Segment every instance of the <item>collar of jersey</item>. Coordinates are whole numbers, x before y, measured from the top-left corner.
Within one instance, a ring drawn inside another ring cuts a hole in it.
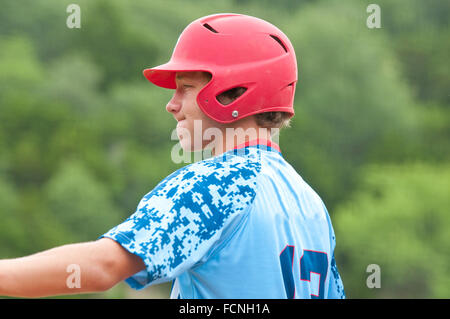
[[[234,148],[234,150],[243,148],[248,147],[254,147],[261,148],[265,149],[269,151],[273,151],[277,152],[281,154],[281,151],[279,145],[272,141],[264,139],[254,139],[238,145]]]

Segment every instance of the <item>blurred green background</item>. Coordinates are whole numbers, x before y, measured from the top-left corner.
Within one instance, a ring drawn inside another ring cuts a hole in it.
[[[170,152],[175,143],[170,137],[176,121],[164,108],[172,92],[152,86],[142,75],[142,69],[168,61],[179,34],[188,23],[204,15],[221,12],[245,13],[268,20],[285,32],[294,44],[299,64],[299,79],[292,127],[281,132],[280,143],[284,156],[322,197],[331,215],[337,238],[336,258],[348,298],[450,298],[450,114],[449,105],[450,1],[418,0],[376,1],[381,9],[381,29],[369,29],[366,25],[368,1],[268,0],[171,1],[159,0],[81,0],[77,1],[43,0],[26,1],[2,0],[0,4],[0,258],[13,258],[73,242],[93,240],[132,214],[141,198],[162,179],[183,165],[170,161]],[[122,283],[104,294],[73,296],[87,298],[168,298],[170,285],[166,284],[135,292]],[[81,7],[81,29],[69,29],[66,25],[67,7],[72,2]],[[366,266],[377,263],[381,269],[381,288],[368,289]]]

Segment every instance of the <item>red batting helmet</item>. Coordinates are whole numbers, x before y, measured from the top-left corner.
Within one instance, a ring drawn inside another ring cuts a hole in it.
[[[291,43],[285,34],[273,25],[261,19],[245,15],[235,14],[216,14],[197,19],[186,27],[179,37],[171,58],[168,63],[152,68],[144,70],[144,75],[152,83],[163,88],[176,89],[175,76],[176,72],[187,71],[200,71],[209,72],[212,76],[211,81],[198,93],[197,102],[202,111],[211,118],[222,123],[230,123],[242,118],[258,113],[280,111],[294,115],[293,103],[297,76],[297,65],[295,53]],[[218,101],[217,96],[224,92],[237,87],[243,87],[247,90],[238,98],[228,105],[223,105]]]

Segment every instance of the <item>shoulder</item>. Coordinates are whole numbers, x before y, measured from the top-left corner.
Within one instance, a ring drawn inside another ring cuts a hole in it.
[[[187,192],[207,186],[211,186],[215,185],[223,189],[233,184],[251,184],[255,182],[255,179],[261,170],[261,166],[260,155],[253,150],[250,150],[236,153],[231,152],[191,164],[181,168],[168,176],[157,185],[147,196],[153,195],[160,195],[171,196],[183,191]]]
[[[234,209],[238,209],[250,203],[256,194],[256,183],[257,177],[261,170],[261,165],[260,154],[255,150],[246,149],[238,152],[231,151],[219,156],[214,157],[188,165],[179,169],[165,178],[149,193],[143,197],[140,205],[144,205],[149,201],[157,200],[169,202],[173,205],[178,206],[179,209],[185,207],[201,209],[204,205],[221,210],[234,206]]]

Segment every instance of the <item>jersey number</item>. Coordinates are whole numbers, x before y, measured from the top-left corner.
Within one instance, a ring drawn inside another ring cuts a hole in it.
[[[299,263],[300,267],[300,280],[308,282],[310,286],[312,274],[315,274],[317,280],[316,283],[317,287],[311,287],[312,292],[310,297],[313,299],[324,299],[324,286],[328,269],[328,258],[326,253],[324,252],[309,250],[304,249]],[[286,294],[288,299],[294,299],[295,295],[295,283],[293,273],[293,267],[295,246],[287,245],[279,255]]]

